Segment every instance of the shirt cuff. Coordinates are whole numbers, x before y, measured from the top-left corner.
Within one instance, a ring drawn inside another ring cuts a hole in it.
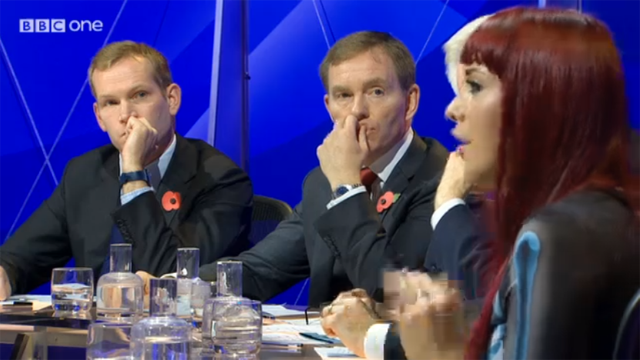
[[[330,209],[338,204],[343,201],[357,194],[361,193],[366,192],[366,188],[363,186],[359,186],[350,190],[338,198],[331,201],[327,204],[327,209]]]
[[[465,201],[459,198],[455,198],[447,201],[438,208],[434,212],[431,218],[432,229],[435,229],[438,223],[445,214],[454,207],[460,205],[465,205]]]
[[[144,188],[137,189],[128,193],[124,194],[122,194],[120,198],[121,200],[121,205],[124,205],[129,202],[136,198],[138,196],[144,193],[151,191],[153,191],[153,187],[142,187]]]
[[[375,324],[370,327],[369,328],[365,337],[364,344],[364,348],[366,359],[375,360],[384,360],[384,347],[387,334],[389,330],[390,324],[382,323],[378,323],[380,324]]]

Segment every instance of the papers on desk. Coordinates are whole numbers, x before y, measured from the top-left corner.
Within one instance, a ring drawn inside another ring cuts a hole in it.
[[[304,311],[289,309],[284,306],[280,305],[262,305],[262,309],[263,313],[271,315],[278,318],[283,317],[304,317],[305,313]],[[307,312],[308,316],[317,316],[320,314],[317,312],[310,311]]]
[[[313,350],[315,350],[321,358],[326,359],[331,358],[335,359],[336,358],[357,358],[359,357],[345,347],[317,347]]]
[[[289,345],[327,345],[327,343],[322,341],[306,338],[300,335],[301,332],[311,333],[315,333],[324,335],[324,331],[320,325],[302,325],[280,324],[269,325],[263,326],[263,332],[262,339],[263,343]]]
[[[31,303],[33,311],[37,311],[52,305],[51,304],[51,295],[15,295],[10,297],[4,301],[0,301],[0,306],[11,306],[22,303]]]

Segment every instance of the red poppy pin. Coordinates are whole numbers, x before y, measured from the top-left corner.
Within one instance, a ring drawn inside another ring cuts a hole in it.
[[[163,195],[162,200],[162,204],[165,211],[170,211],[177,210],[180,208],[181,202],[181,197],[180,193],[171,191],[168,191]]]
[[[390,191],[388,191],[379,198],[376,208],[379,213],[381,213],[389,208],[392,204],[396,202],[400,196],[400,194],[395,194]]]

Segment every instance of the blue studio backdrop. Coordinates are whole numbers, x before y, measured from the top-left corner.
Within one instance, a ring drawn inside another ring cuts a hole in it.
[[[322,101],[324,90],[318,75],[318,67],[329,47],[342,37],[359,30],[388,31],[406,43],[417,62],[418,83],[422,90],[422,100],[413,126],[421,136],[435,137],[452,150],[456,143],[449,133],[453,124],[445,120],[443,113],[453,94],[444,74],[442,44],[470,19],[515,5],[571,7],[595,14],[610,26],[623,55],[633,126],[638,129],[639,103],[640,2],[624,0],[525,0],[519,1],[469,0],[221,0],[13,1],[1,0],[0,8],[0,242],[4,242],[51,193],[59,181],[68,159],[109,142],[108,138],[98,127],[92,111],[93,99],[87,81],[87,70],[92,56],[106,43],[127,39],[145,42],[159,49],[169,59],[175,80],[183,89],[183,103],[176,123],[179,134],[209,141],[250,172],[256,194],[279,198],[294,206],[300,200],[302,179],[317,164],[316,148],[332,127]],[[306,283],[301,283],[272,301],[306,304]],[[46,285],[36,292],[48,292]]]

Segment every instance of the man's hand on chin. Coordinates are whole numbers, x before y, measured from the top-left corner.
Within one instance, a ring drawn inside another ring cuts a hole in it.
[[[367,156],[369,152],[366,135],[366,129],[362,127],[358,133],[358,121],[355,116],[349,115],[343,120],[336,120],[333,129],[317,149],[317,154],[320,164],[322,170],[331,185],[332,191],[342,184],[356,184],[360,183],[360,170],[364,160]]]
[[[156,129],[151,126],[147,119],[140,117],[133,113],[128,120],[127,125],[127,138],[121,151],[122,161],[122,172],[133,172],[143,170],[153,155],[158,150],[157,140],[158,134]],[[132,181],[123,185],[123,192],[125,194],[150,185],[143,181]]]

